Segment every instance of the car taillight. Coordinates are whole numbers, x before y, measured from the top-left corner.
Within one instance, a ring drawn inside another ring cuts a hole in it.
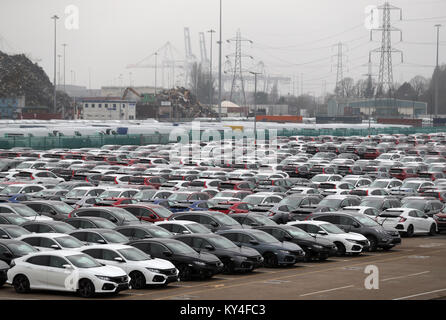
[[[307,216],[304,220],[305,221],[309,220],[312,214],[311,214]]]
[[[404,223],[407,219],[403,217],[400,217],[400,218],[399,222],[402,223]]]
[[[30,174],[31,180],[35,180],[35,179],[32,174]]]
[[[367,189],[366,191],[366,196],[370,195],[369,194],[369,191]]]
[[[119,182],[118,182],[116,177],[114,178],[115,184],[119,184]]]
[[[275,214],[275,212],[270,211],[268,215],[269,216],[274,216]]]

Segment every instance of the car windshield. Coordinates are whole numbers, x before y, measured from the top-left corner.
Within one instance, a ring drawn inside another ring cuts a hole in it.
[[[260,196],[255,196],[253,195],[251,196],[252,195],[245,197],[243,201],[251,205],[257,205],[261,204],[264,199],[264,197]]]
[[[381,226],[371,218],[366,215],[360,216],[362,215],[355,215],[355,219],[357,220],[363,225],[367,227],[374,227]]]
[[[297,208],[300,204],[304,198],[300,197],[294,197],[290,196],[285,198],[279,202],[279,206],[286,205],[292,208]]]
[[[69,224],[65,223],[56,223],[58,224],[54,224],[53,226],[56,232],[61,233],[67,233],[76,229],[76,228]]]
[[[121,192],[122,191],[105,191],[101,194],[100,194],[99,198],[103,199],[112,198],[118,198],[120,196]]]
[[[190,194],[184,193],[175,193],[168,197],[169,200],[180,201],[184,201],[188,199]]]
[[[116,226],[115,224],[108,220],[104,220],[106,219],[102,220],[94,220],[93,222],[95,223],[98,228],[111,229],[115,228]]]
[[[212,218],[213,217],[217,220],[224,225],[237,226],[241,225],[235,220],[228,216],[224,214],[220,214],[216,213],[217,214],[212,214]]]
[[[326,224],[322,224],[319,226],[327,232],[327,233],[332,234],[341,234],[345,233],[344,231],[335,225],[328,223]]]
[[[197,255],[197,252],[189,246],[180,241],[170,242],[170,241],[164,244],[176,254],[189,256],[193,256]]]
[[[87,192],[87,190],[84,190],[74,189],[70,191],[64,196],[67,198],[80,198],[84,196]]]
[[[9,186],[5,188],[0,192],[0,195],[7,195],[14,194],[18,194],[22,188],[23,187],[17,186]]]
[[[32,163],[28,163],[24,162],[20,164],[15,168],[18,169],[25,169],[32,168],[30,167],[34,164]]]
[[[10,249],[15,256],[23,256],[34,252],[38,252],[39,251],[27,243],[21,242],[23,243],[10,243],[7,245],[9,249]]]
[[[153,211],[159,216],[162,218],[167,218],[171,216],[172,214],[172,212],[165,208],[160,206],[161,207],[155,207],[150,209]]]
[[[229,248],[237,249],[237,246],[231,241],[226,238],[218,236],[219,237],[214,236],[212,237],[205,238],[216,248],[219,249],[231,249]]]
[[[74,255],[66,256],[67,259],[76,267],[85,269],[90,268],[95,268],[102,267],[102,265],[98,262],[89,256],[85,254],[78,254]]]
[[[139,219],[135,217],[135,216],[124,209],[120,208],[108,208],[108,210],[109,210],[118,216],[119,216],[120,219],[127,221],[139,221]]]
[[[407,201],[400,207],[405,208],[409,208],[416,209],[422,211],[424,211],[425,206],[425,202],[421,201]]]
[[[13,238],[17,238],[24,235],[30,234],[31,233],[27,230],[21,227],[17,226],[12,226],[10,227],[4,227],[4,230]]]
[[[368,207],[372,207],[377,209],[381,209],[380,208],[382,204],[383,200],[379,199],[364,199],[360,204],[360,206]]]
[[[329,199],[325,198],[317,205],[322,206],[333,208],[338,208],[343,200],[341,199]]]
[[[29,207],[25,205],[17,205],[12,208],[21,216],[24,217],[34,217],[39,215],[39,214]]]
[[[191,223],[193,224],[188,224],[187,227],[192,233],[200,233],[204,234],[208,233],[212,233],[212,231],[206,227],[198,223]]]
[[[160,227],[151,225],[149,230],[147,231],[155,238],[171,238],[173,234],[166,230]]]
[[[74,209],[69,205],[63,202],[58,203],[52,205],[56,210],[65,215],[67,215],[71,213]]]
[[[143,261],[151,259],[150,256],[146,254],[140,250],[136,248],[126,248],[124,249],[119,249],[118,251],[126,260],[133,261]]]
[[[11,215],[6,218],[11,224],[20,225],[28,221],[28,220],[20,216],[15,216]]]
[[[304,239],[308,240],[312,240],[312,237],[307,233],[301,229],[297,227],[289,226],[284,226],[283,229],[284,229],[294,238]]]
[[[386,181],[377,181],[379,180],[375,181],[369,186],[372,188],[386,188],[388,184],[388,182]]]
[[[151,200],[153,197],[158,191],[156,190],[146,190],[136,193],[133,197],[133,199],[140,200]]]
[[[258,241],[264,243],[280,243],[278,240],[271,235],[265,232],[261,231],[255,231],[250,234]]]
[[[64,236],[58,237],[54,239],[61,247],[66,248],[78,248],[84,246],[84,245],[82,242],[75,238],[67,235],[68,236]]]
[[[125,236],[118,232],[108,231],[106,232],[101,232],[101,235],[110,243],[124,243],[128,242],[128,240]]]
[[[413,182],[405,182],[404,184],[403,182],[402,188],[405,188],[417,190],[419,187],[421,183]]]
[[[328,181],[329,177],[330,176],[326,176],[318,175],[314,177],[310,180],[313,182],[324,182]]]
[[[274,221],[266,217],[262,216],[251,216],[259,225],[270,226],[276,225],[278,224]]]
[[[233,192],[226,192],[228,191],[224,192],[225,191],[221,192],[220,192],[215,195],[215,198],[229,198],[234,197],[235,193]]]

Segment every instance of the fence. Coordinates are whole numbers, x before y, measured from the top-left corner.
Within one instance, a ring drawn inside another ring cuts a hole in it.
[[[70,136],[26,137],[18,137],[0,138],[0,149],[10,149],[16,147],[29,147],[36,150],[45,150],[59,148],[67,149],[86,148],[99,148],[105,145],[138,145],[165,144],[169,144],[169,134],[153,134],[149,135],[106,135],[84,136]],[[446,132],[446,127],[427,127],[423,128],[417,127],[389,127],[385,128],[379,128],[349,129],[345,128],[329,129],[283,129],[277,131],[277,136],[318,136],[322,135],[343,136],[364,136],[382,134],[412,134],[421,133],[425,134],[442,132]],[[265,131],[265,139],[269,139],[269,130]],[[223,131],[220,136],[223,138]],[[192,137],[191,131],[189,136]]]

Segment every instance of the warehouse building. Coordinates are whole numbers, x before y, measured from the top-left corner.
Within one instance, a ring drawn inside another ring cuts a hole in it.
[[[126,100],[122,100],[121,98],[113,97],[100,97],[96,98],[85,98],[81,100],[80,104],[77,105],[75,113],[75,119],[98,120],[132,120],[136,119],[136,101]]]
[[[22,110],[25,106],[25,98],[23,95],[22,97],[14,98],[0,98],[0,118],[3,119],[16,119],[20,118],[20,114],[22,113]]]

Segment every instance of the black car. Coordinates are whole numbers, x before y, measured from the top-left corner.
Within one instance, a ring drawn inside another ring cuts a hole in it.
[[[319,238],[315,238],[310,235],[304,231],[298,228],[291,226],[265,226],[255,228],[265,232],[271,235],[278,240],[282,242],[286,241],[294,243],[300,246],[305,252],[305,259],[308,260],[313,259],[317,259],[321,261],[326,260],[330,256],[334,256],[337,252],[337,248],[332,242],[325,239]]]
[[[305,254],[301,247],[291,242],[281,242],[269,234],[261,230],[247,229],[237,229],[235,230],[226,230],[220,231],[216,234],[223,236],[239,246],[246,246],[257,250],[264,258],[264,264],[269,267],[286,266],[291,266],[302,259]]]
[[[21,225],[27,222],[28,220],[16,214],[4,213],[0,213],[0,224],[4,224]]]
[[[70,213],[75,209],[64,202],[60,201],[54,201],[40,200],[38,201],[27,201],[21,202],[35,211],[41,215],[48,216],[57,221],[61,221],[67,218]]]
[[[3,224],[5,225],[0,225],[0,239],[14,239],[19,237],[30,233],[29,231],[20,226],[11,224]]]
[[[224,264],[224,273],[230,273],[238,271],[252,271],[256,268],[260,267],[263,263],[263,258],[257,250],[247,247],[237,246],[226,238],[219,235],[203,234],[192,234],[188,235],[181,235],[175,236],[175,239],[180,240],[194,249],[198,252],[202,252],[211,253],[217,256]]]
[[[8,264],[10,264],[12,260],[26,255],[31,253],[38,252],[38,250],[32,246],[22,241],[10,239],[0,239],[0,261],[4,261]]]
[[[124,244],[130,240],[122,234],[114,230],[108,229],[103,229],[97,228],[95,229],[75,230],[69,233],[68,234],[89,245],[90,244]]]
[[[96,228],[109,229],[113,229],[117,226],[114,223],[104,218],[96,217],[71,217],[73,218],[68,218],[64,220],[64,222],[73,226],[74,228],[79,229],[92,229]]]
[[[131,240],[138,240],[152,238],[172,238],[173,234],[167,230],[158,226],[153,225],[145,223],[145,224],[134,225],[120,226],[114,229],[115,230]]]
[[[76,229],[72,226],[62,221],[28,221],[21,225],[24,228],[30,232],[35,233],[67,233],[72,231]]]
[[[329,213],[318,213],[312,214],[309,218],[310,220],[323,221],[329,222],[336,225],[346,232],[355,232],[364,235],[368,240],[370,244],[369,251],[376,251],[379,247],[384,250],[388,250],[401,243],[401,238],[399,232],[395,230],[386,229],[368,216],[363,214],[354,212],[350,213],[340,212],[331,212]]]
[[[190,212],[176,213],[170,216],[168,220],[184,220],[196,222],[202,224],[208,228],[213,232],[221,230],[236,229],[241,228],[240,223],[228,216],[222,213],[214,211],[202,211],[200,212]]]
[[[203,279],[210,278],[215,275],[222,272],[224,266],[220,259],[214,255],[204,252],[198,253],[192,248],[179,240],[162,238],[162,239],[155,238],[151,239],[139,240],[130,242],[129,245],[137,248],[155,258],[159,258],[167,260],[174,264],[179,271],[179,276],[182,281],[186,280],[190,280],[196,277]]]
[[[6,262],[0,261],[0,287],[1,287],[6,283],[7,279],[7,271],[8,271],[10,267]]]
[[[126,210],[122,208],[112,207],[89,207],[87,208],[82,208],[74,210],[70,215],[70,217],[99,217],[104,218],[110,221],[119,226],[124,225],[139,224],[143,224],[148,222],[142,221]]]

